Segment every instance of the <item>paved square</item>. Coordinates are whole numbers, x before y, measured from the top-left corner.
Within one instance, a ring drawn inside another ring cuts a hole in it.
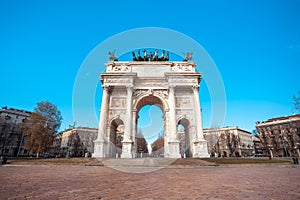
[[[93,166],[45,165],[6,165],[0,167],[1,186],[0,199],[106,199],[215,199],[295,199],[300,199],[300,168],[289,165],[285,166],[256,166],[252,167],[234,166],[222,166],[214,167],[210,166],[195,168],[167,168],[149,173],[125,173],[106,167]]]

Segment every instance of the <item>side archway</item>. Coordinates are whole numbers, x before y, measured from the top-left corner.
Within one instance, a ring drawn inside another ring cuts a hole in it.
[[[185,116],[181,116],[177,121],[177,136],[180,142],[180,147],[179,145],[181,157],[183,158],[188,157],[192,157],[192,154],[193,156],[190,146],[191,148],[191,141],[192,141],[190,133],[190,124],[189,120],[186,119]]]
[[[108,157],[114,158],[118,158],[121,156],[122,152],[122,142],[124,134],[124,124],[123,120],[118,117],[114,117],[114,118],[110,120],[109,126],[109,130],[108,139],[109,140],[108,145]]]

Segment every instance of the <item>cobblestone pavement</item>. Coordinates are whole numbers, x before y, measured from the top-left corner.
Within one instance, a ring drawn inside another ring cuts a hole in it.
[[[149,173],[125,173],[107,167],[87,166],[69,166],[65,165],[61,166],[33,165],[6,165],[0,167],[0,174],[1,180],[0,185],[0,199],[94,199],[209,199],[213,200],[222,199],[238,200],[243,199],[300,199],[300,168],[289,166],[256,166],[252,167],[238,166],[201,167],[199,168],[169,168],[163,169]]]

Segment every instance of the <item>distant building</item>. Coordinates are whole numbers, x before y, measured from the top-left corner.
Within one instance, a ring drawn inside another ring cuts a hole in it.
[[[60,132],[56,134],[53,139],[53,143],[51,147],[51,149],[49,153],[55,156],[59,156],[61,153],[61,149],[62,137],[62,133],[64,132]]]
[[[257,122],[256,127],[261,143],[262,154],[265,156],[276,157],[283,157],[296,156],[300,157],[300,151],[299,153],[300,143],[300,114],[289,116],[283,117],[273,118],[263,122]]]
[[[2,107],[2,109],[0,109],[0,154],[2,155],[15,157],[16,156],[26,156],[30,153],[29,152],[24,146],[24,136],[22,127],[25,122],[30,116],[31,112],[24,110],[15,109],[15,108]]]
[[[255,152],[253,141],[253,138],[250,132],[240,129],[236,126],[231,126],[233,127],[217,128],[203,129],[204,137],[208,142],[208,150],[211,156],[214,157],[238,157],[242,156],[246,157],[248,156],[252,156],[256,153]]]
[[[0,117],[5,119],[6,121],[7,122],[16,124],[20,124],[24,122],[24,121],[30,117],[30,113],[32,113],[29,111],[17,109],[14,108],[2,107],[2,109],[0,109]]]
[[[263,155],[263,153],[261,147],[261,143],[258,135],[254,135],[256,136],[252,136],[253,144],[254,145],[255,157],[262,157]]]
[[[98,129],[94,128],[78,127],[79,128],[74,128],[63,131],[56,137],[56,142],[57,142],[61,141],[59,154],[62,156],[75,157],[82,157],[86,155],[87,152],[90,156],[92,152],[93,154],[94,145],[94,141],[96,140],[98,132]]]

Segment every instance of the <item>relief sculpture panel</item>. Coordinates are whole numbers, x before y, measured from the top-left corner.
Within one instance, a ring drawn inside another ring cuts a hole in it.
[[[189,97],[175,97],[175,104],[177,108],[190,108],[191,106],[191,101]]]
[[[111,106],[109,107],[114,108],[125,108],[126,104],[126,99],[125,97],[121,98],[123,97],[112,97],[111,102]]]

